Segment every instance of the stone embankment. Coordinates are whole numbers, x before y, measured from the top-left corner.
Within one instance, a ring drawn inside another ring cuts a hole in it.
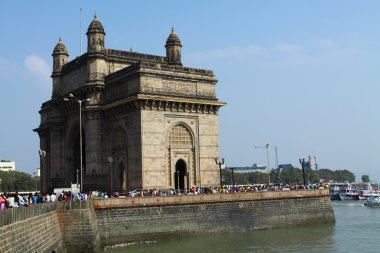
[[[284,227],[312,224],[321,224],[334,223],[335,219],[330,200],[328,190],[295,190],[290,191],[250,192],[244,193],[222,194],[189,195],[157,197],[97,199],[75,202],[62,202],[37,205],[32,207],[7,210],[0,213],[0,235],[4,240],[2,252],[49,252],[53,249],[57,249],[61,252],[98,252],[103,246],[117,243],[158,239],[169,234],[180,236],[196,232],[208,233]]]

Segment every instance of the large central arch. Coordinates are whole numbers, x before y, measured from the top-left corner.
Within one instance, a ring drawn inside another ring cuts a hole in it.
[[[113,157],[114,165],[109,174],[109,188],[111,192],[116,191],[121,192],[125,192],[128,187],[128,179],[127,156],[127,148],[126,133],[123,128],[118,128],[114,131],[113,144]]]
[[[66,145],[65,159],[66,161],[66,167],[64,175],[64,184],[67,185],[78,183],[81,185],[80,179],[81,179],[80,151],[80,140],[79,123],[72,126],[70,133],[67,138]],[[83,177],[85,176],[86,164],[86,153],[85,136],[85,132],[82,128],[82,159]]]
[[[177,122],[170,128],[167,141],[168,145],[167,154],[168,170],[167,174],[168,178],[168,186],[177,189],[183,190],[192,186],[196,185],[196,168],[195,155],[196,157],[195,148],[195,138],[192,130],[186,123],[182,122]]]

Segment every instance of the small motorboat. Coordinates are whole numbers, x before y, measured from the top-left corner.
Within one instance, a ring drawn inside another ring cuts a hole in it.
[[[370,196],[364,204],[365,206],[374,207],[380,207],[380,196]]]

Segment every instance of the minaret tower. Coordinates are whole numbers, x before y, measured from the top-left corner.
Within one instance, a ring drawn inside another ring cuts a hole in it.
[[[98,85],[104,85],[105,67],[105,50],[104,46],[105,34],[103,26],[95,14],[93,20],[90,24],[86,33],[88,41],[87,56],[88,63],[87,68],[88,73],[89,77],[87,84]]]
[[[53,71],[51,76],[53,80],[53,86],[52,97],[59,95],[62,88],[61,85],[61,72],[63,65],[67,64],[69,53],[68,55],[68,51],[62,41],[61,37],[60,37],[58,42],[54,49],[52,54],[53,58]]]
[[[89,52],[93,52],[100,51],[104,50],[104,44],[105,34],[104,29],[102,25],[95,14],[94,17],[93,21],[91,22],[86,34],[88,39],[88,44],[87,51]]]
[[[181,65],[182,67],[181,58],[181,49],[182,47],[181,42],[179,38],[176,33],[175,34],[173,27],[168,38],[167,39],[165,47],[166,47],[166,55],[168,63],[174,65]]]

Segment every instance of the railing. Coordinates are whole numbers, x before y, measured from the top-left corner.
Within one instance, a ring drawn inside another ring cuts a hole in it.
[[[8,209],[0,210],[0,227],[18,222],[41,215],[56,211],[57,206],[55,202],[51,202],[53,203],[46,203],[34,205],[32,205],[28,207],[10,208]]]

